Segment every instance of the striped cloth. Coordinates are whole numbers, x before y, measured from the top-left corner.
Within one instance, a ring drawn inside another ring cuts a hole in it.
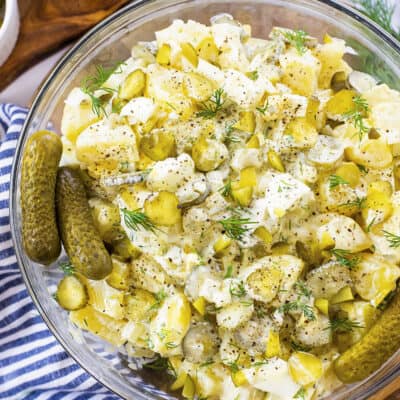
[[[83,370],[63,349],[48,329],[32,302],[23,282],[16,260],[11,238],[9,219],[9,187],[11,167],[18,137],[27,113],[25,109],[9,104],[0,104],[0,132],[1,136],[0,153],[0,399],[49,400],[119,400],[118,396],[112,394]]]

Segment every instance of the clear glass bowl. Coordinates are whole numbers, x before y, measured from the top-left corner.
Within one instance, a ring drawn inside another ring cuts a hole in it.
[[[359,52],[359,56],[350,55],[348,62],[357,69],[371,71],[393,87],[398,86],[400,74],[400,44],[383,32],[379,27],[350,8],[331,0],[171,0],[144,1],[137,0],[99,24],[79,41],[62,59],[45,82],[35,100],[23,129],[17,148],[12,176],[10,205],[12,233],[19,265],[27,287],[37,307],[48,327],[72,357],[85,369],[103,384],[125,399],[149,400],[162,399],[177,399],[176,394],[167,393],[167,378],[150,370],[133,370],[135,361],[120,353],[92,335],[72,333],[66,312],[60,312],[60,308],[52,298],[56,283],[61,276],[55,267],[44,268],[30,261],[24,252],[22,245],[19,193],[21,158],[27,138],[35,131],[50,126],[59,131],[64,99],[71,88],[79,84],[82,78],[97,64],[106,65],[129,56],[131,45],[139,40],[150,40],[154,38],[154,31],[166,26],[176,18],[193,19],[207,24],[212,15],[223,12],[229,13],[242,22],[252,24],[255,36],[266,37],[272,27],[276,25],[305,30],[312,35],[321,38],[325,32],[347,40]],[[328,398],[332,399],[365,399],[400,375],[400,351],[377,372],[363,383],[343,387]]]

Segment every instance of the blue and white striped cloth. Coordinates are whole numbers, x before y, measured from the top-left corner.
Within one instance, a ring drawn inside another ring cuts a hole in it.
[[[89,375],[68,355],[50,332],[37,311],[24,285],[16,260],[11,238],[9,219],[9,192],[11,168],[18,137],[27,113],[26,109],[9,104],[0,104],[0,131],[1,135],[0,154],[0,399],[14,400],[18,399],[29,400],[118,400],[119,397],[111,393]]]

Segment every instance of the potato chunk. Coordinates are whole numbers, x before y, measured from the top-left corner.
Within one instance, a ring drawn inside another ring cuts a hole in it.
[[[146,215],[149,217],[154,224],[164,226],[173,226],[181,221],[181,211],[178,207],[178,199],[175,194],[165,191],[161,191],[156,195],[145,201],[144,207]]]

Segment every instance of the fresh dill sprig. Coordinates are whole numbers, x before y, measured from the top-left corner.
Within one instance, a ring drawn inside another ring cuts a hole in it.
[[[231,372],[235,373],[240,371],[240,367],[238,366],[237,362],[229,362],[227,365],[229,368]]]
[[[382,230],[383,234],[386,239],[390,244],[389,247],[394,248],[396,248],[400,246],[400,236],[392,233],[385,230]]]
[[[360,11],[383,28],[389,33],[393,35],[397,40],[400,40],[400,30],[396,31],[392,24],[392,19],[394,14],[395,8],[395,4],[391,5],[387,0],[355,0],[355,4],[359,6]]]
[[[307,346],[305,346],[292,340],[290,343],[291,348],[295,351],[300,351],[307,352],[311,350],[311,348]]]
[[[288,302],[284,304],[278,308],[279,311],[286,314],[287,313],[291,311],[301,311],[306,319],[310,321],[312,321],[316,319],[314,312],[311,306],[306,304],[302,302],[299,299],[294,301]]]
[[[302,55],[306,52],[307,48],[305,44],[306,40],[307,34],[305,31],[301,30],[296,30],[294,31],[288,31],[283,34],[285,38],[291,45],[295,47],[299,54]]]
[[[310,299],[312,294],[310,290],[308,289],[303,281],[297,281],[294,286],[296,290],[297,294],[297,299],[293,301],[288,302],[279,307],[278,310],[283,313],[287,313],[291,311],[300,311],[303,313],[304,317],[311,321],[316,319],[313,309],[310,305],[306,304],[302,301],[302,297],[307,297],[305,298]]]
[[[330,329],[334,332],[350,332],[354,330],[352,329],[359,328],[365,328],[357,321],[353,321],[347,318],[336,318],[338,319],[334,319],[330,320],[329,325],[326,329]]]
[[[201,103],[202,108],[196,115],[197,117],[201,117],[206,119],[210,119],[214,118],[221,109],[222,109],[225,102],[224,96],[225,92],[222,88],[218,88],[212,95],[209,99]]]
[[[160,290],[160,291],[154,294],[155,300],[156,300],[154,304],[150,307],[148,311],[151,311],[160,308],[161,305],[165,298],[169,296],[163,291],[165,290]]]
[[[293,398],[296,399],[305,400],[306,391],[305,391],[304,387],[301,387],[295,394]]]
[[[232,195],[232,181],[229,179],[222,187],[218,189],[222,196],[227,197],[231,197]]]
[[[347,185],[350,183],[338,175],[333,174],[329,176],[329,189],[331,190],[340,185]]]
[[[65,262],[62,262],[58,265],[61,270],[63,271],[65,275],[72,275],[75,273],[75,269],[71,262],[69,261]]]
[[[239,241],[243,239],[243,235],[251,229],[248,226],[248,225],[257,223],[252,221],[248,218],[244,218],[240,216],[240,213],[235,212],[234,215],[228,218],[218,221],[224,229],[227,236],[231,238]]]
[[[240,297],[238,298],[245,296],[246,292],[243,282],[235,283],[232,282],[229,289],[231,296],[236,297]]]
[[[372,227],[375,223],[376,219],[376,215],[371,221],[366,228],[366,232],[370,232]]]
[[[350,251],[342,249],[335,248],[330,250],[330,253],[335,257],[337,262],[342,265],[345,266],[350,269],[354,269],[359,262],[360,258],[352,254]]]
[[[265,113],[267,110],[269,106],[269,103],[267,98],[267,102],[264,105],[263,107],[256,107],[257,111],[259,111],[261,114],[265,115]]]
[[[113,73],[121,73],[122,71],[121,66],[125,64],[124,62],[118,62],[116,65],[110,68],[106,68],[100,65],[96,65],[94,74],[83,79],[81,85],[81,90],[90,97],[93,112],[99,117],[100,117],[102,113],[106,116],[106,111],[104,107],[104,102],[102,98],[95,95],[96,90],[102,90],[109,94],[113,94],[115,91],[115,89],[103,86],[104,84],[109,78]]]
[[[143,367],[146,368],[154,370],[163,371],[167,371],[171,372],[176,378],[176,372],[173,366],[168,358],[163,358],[165,357],[158,356],[155,360],[149,363],[143,364]]]
[[[251,71],[247,73],[247,76],[250,78],[248,79],[254,80],[254,81],[258,79],[259,75],[257,70],[253,70],[255,71]]]
[[[346,120],[351,121],[353,125],[358,131],[358,136],[360,141],[363,139],[364,135],[368,133],[369,129],[364,123],[364,118],[365,114],[369,112],[369,107],[367,101],[362,96],[357,95],[353,99],[354,108],[351,110],[343,114],[343,116]]]
[[[233,275],[233,266],[230,264],[227,268],[227,270],[223,278],[226,279],[231,278]]]
[[[302,281],[297,281],[294,286],[297,291],[298,295],[303,296],[309,299],[310,297],[311,299],[312,292],[307,288],[306,284]]]
[[[130,229],[137,231],[141,228],[155,233],[158,229],[153,223],[147,215],[139,209],[133,210],[129,210],[125,208],[121,210],[123,214],[125,225]]]
[[[215,363],[216,362],[211,359],[208,360],[199,365],[199,369],[200,368],[206,367]]]
[[[357,197],[356,200],[340,204],[339,203],[339,207],[353,207],[353,206],[359,209],[360,210],[364,208],[365,206],[366,197]]]

